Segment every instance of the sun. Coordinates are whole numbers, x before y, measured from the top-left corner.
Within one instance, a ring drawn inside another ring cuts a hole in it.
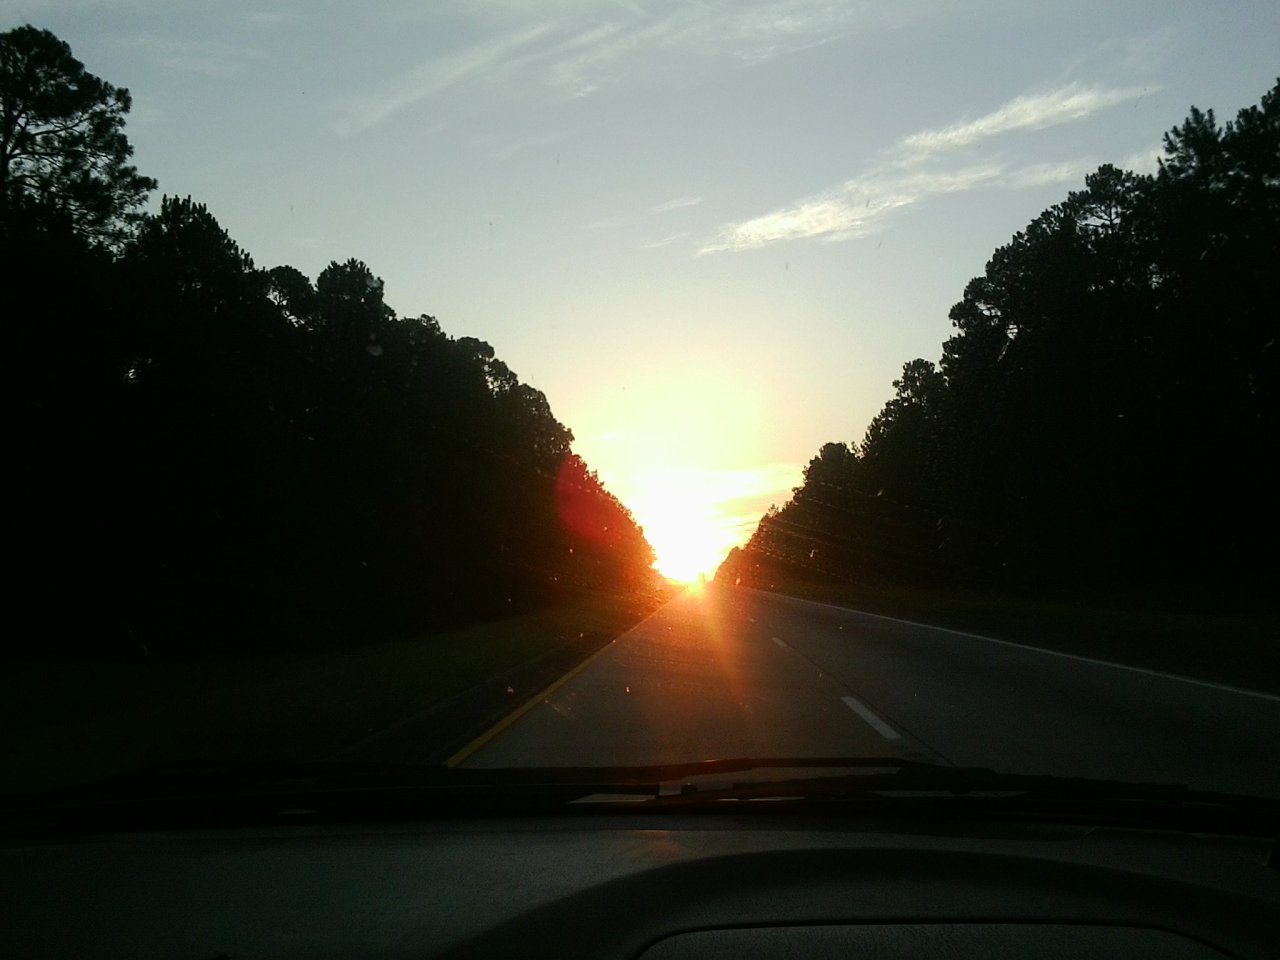
[[[696,475],[688,471],[659,471],[646,474],[629,504],[656,555],[655,569],[669,579],[689,583],[711,576],[736,540],[736,534],[720,510],[722,494],[705,483],[698,483]]]
[[[646,536],[656,553],[655,568],[666,578],[687,583],[712,574],[723,558],[724,552],[721,545],[722,534],[709,523],[680,523],[663,521],[645,527]]]

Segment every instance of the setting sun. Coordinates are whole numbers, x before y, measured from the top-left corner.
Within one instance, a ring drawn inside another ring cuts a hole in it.
[[[701,575],[710,576],[726,554],[723,546],[724,532],[716,527],[713,519],[686,514],[682,511],[675,512],[645,526],[646,535],[656,554],[655,568],[667,578],[684,582],[694,581]]]
[[[656,554],[655,568],[665,577],[684,582],[693,582],[701,576],[710,577],[731,548],[743,542],[763,508],[754,503],[762,496],[776,496],[776,488],[791,481],[790,470],[764,469],[717,470],[688,468],[640,471],[627,478],[627,502]]]
[[[770,424],[778,406],[769,388],[724,374],[721,368],[664,356],[635,367],[610,369],[608,379],[596,384],[582,401],[581,430],[575,430],[574,448],[632,513],[656,555],[654,568],[665,577],[688,583],[712,575],[731,549],[746,542],[768,505],[784,503],[802,476],[798,463],[770,459],[761,424]],[[760,362],[747,355],[742,362],[752,367]],[[749,351],[749,346],[721,347]]]
[[[655,568],[666,577],[685,582],[695,581],[700,575],[710,576],[737,539],[737,531],[726,525],[720,506],[726,492],[703,472],[686,470],[646,471],[635,478],[635,490],[629,504],[656,554]]]

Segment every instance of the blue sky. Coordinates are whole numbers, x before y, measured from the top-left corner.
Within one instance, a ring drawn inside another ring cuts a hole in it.
[[[1016,2],[1009,0],[854,2],[547,2],[191,3],[170,1],[0,2],[4,28],[30,21],[62,36],[92,71],[134,93],[130,133],[139,167],[168,192],[202,199],[261,267],[288,262],[314,277],[329,261],[360,257],[385,279],[388,301],[403,315],[432,313],[449,333],[485,338],[520,376],[545,391],[579,450],[652,532],[710,525],[719,551],[746,535],[765,506],[785,501],[803,465],[824,441],[859,439],[905,360],[939,357],[949,309],[995,248],[1104,161],[1150,171],[1163,133],[1196,104],[1228,117],[1259,98],[1280,73],[1280,5],[1273,2]]]

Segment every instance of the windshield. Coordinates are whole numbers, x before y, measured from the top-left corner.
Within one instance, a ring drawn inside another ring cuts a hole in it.
[[[10,605],[1,794],[72,790],[113,778],[324,762],[473,770],[624,767],[757,758],[761,776],[843,775],[864,759],[1161,784],[1280,798],[1280,674],[1274,461],[1280,429],[1280,90],[1275,3],[717,2],[56,4],[0,1],[0,237],[7,279]]]

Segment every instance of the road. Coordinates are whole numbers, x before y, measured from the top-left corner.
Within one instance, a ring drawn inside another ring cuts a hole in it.
[[[454,759],[465,767],[650,764],[745,756],[893,756],[1024,773],[1047,773],[1153,782],[1178,782],[1209,789],[1280,796],[1280,698],[755,591],[711,588],[687,591],[595,655],[520,713],[508,718]]]

